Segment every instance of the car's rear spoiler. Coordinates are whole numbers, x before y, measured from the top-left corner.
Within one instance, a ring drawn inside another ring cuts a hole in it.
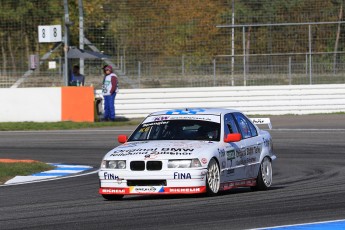
[[[259,125],[263,124],[267,124],[270,129],[272,129],[272,125],[270,119],[271,118],[250,118],[250,119],[254,124]]]

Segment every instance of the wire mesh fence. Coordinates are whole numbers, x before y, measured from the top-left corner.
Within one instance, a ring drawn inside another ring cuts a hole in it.
[[[102,0],[95,1],[67,0],[41,1],[33,0],[1,0],[0,5],[0,44],[1,48],[0,65],[0,87],[46,87],[67,85],[63,69],[79,63],[86,78],[85,85],[100,87],[102,76],[101,67],[105,64],[113,65],[120,80],[120,88],[178,87],[274,85],[303,84],[345,83],[345,37],[344,2],[340,0],[315,0],[312,5],[308,0],[282,2],[278,0],[249,0],[245,1],[235,0],[193,0],[189,1],[177,0],[120,1]],[[48,43],[39,43],[38,30],[39,25],[62,25],[62,42]],[[106,54],[109,59],[69,59],[66,64],[66,36],[69,40],[67,45]],[[69,18],[66,24],[66,14]]]

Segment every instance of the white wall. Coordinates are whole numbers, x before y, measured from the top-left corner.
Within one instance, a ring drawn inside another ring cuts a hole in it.
[[[116,97],[115,102],[116,115],[131,118],[140,117],[144,117],[152,112],[164,109],[194,107],[215,107],[232,108],[240,110],[249,115],[256,114],[281,115],[282,114],[305,114],[320,113],[345,112],[345,84],[337,85],[297,85],[275,86],[254,86],[222,87],[181,88],[133,89],[121,89]],[[100,89],[95,92],[100,93]]]
[[[303,85],[281,86],[213,87],[191,88],[168,88],[146,89],[121,89],[116,98],[115,103],[116,115],[131,118],[144,117],[153,112],[164,109],[213,107],[232,108],[240,110],[249,115],[258,114],[276,115],[281,114],[301,114],[345,112],[345,84],[337,85]],[[0,122],[34,121],[38,122],[61,121],[61,88],[50,87],[50,88],[9,88],[0,89]],[[101,90],[96,90],[97,95]]]
[[[4,89],[0,89],[0,122],[12,122],[25,121],[46,122],[50,122],[61,121],[61,88],[6,88]]]

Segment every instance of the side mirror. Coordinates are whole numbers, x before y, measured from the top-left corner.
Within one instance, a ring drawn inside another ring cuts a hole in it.
[[[226,143],[233,142],[237,142],[241,140],[242,138],[240,133],[234,133],[230,134],[226,134],[228,135],[224,138],[224,142],[228,142]]]
[[[125,135],[118,135],[118,141],[119,143],[123,143],[127,142],[128,137]]]

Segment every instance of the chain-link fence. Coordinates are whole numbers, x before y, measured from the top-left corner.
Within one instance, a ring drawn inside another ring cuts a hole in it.
[[[89,1],[75,0],[53,0],[49,1],[27,0],[1,0],[0,5],[0,44],[1,48],[0,65],[0,87],[37,87],[66,85],[64,67],[79,64],[86,77],[85,85],[100,86],[102,79],[101,67],[106,63],[113,65],[120,79],[120,87],[126,88],[221,86],[345,83],[345,41],[344,2],[340,0],[315,0],[311,5],[309,0],[292,1],[268,0],[257,1],[251,0],[242,1],[238,0],[217,1],[211,0],[172,1],[164,0],[133,1],[123,0],[116,1],[106,0]],[[38,25],[62,25],[62,42],[50,43],[42,43],[38,41]],[[70,59],[66,62],[66,49],[64,42],[71,46],[108,55],[109,59]]]

